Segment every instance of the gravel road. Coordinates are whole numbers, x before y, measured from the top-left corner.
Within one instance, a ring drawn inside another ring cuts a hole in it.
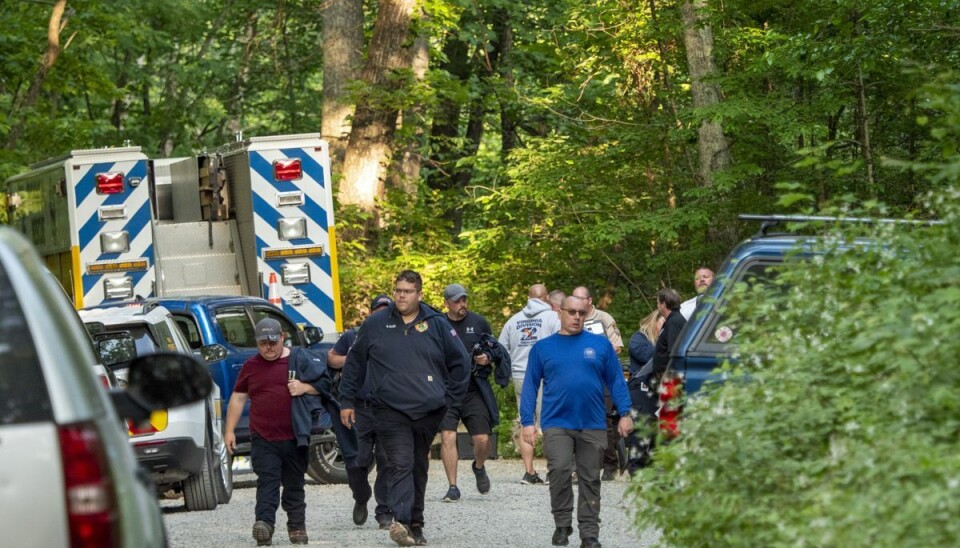
[[[468,461],[460,461],[458,482],[463,496],[459,503],[441,503],[447,486],[441,462],[432,460],[426,495],[426,526],[424,532],[430,546],[458,548],[500,546],[549,547],[554,527],[550,507],[548,487],[519,484],[523,464],[518,460],[500,459],[486,462],[493,488],[486,496],[478,494]],[[182,499],[161,500],[171,547],[243,547],[256,545],[251,535],[255,501],[255,476],[247,473],[235,476],[236,485],[231,502],[208,512],[185,512]],[[364,526],[356,527],[351,520],[353,501],[347,485],[320,485],[307,481],[307,528],[311,545],[347,547],[395,547],[385,531],[378,530],[373,515],[373,501],[369,504],[370,517]],[[660,538],[656,531],[637,532],[632,526],[631,511],[637,505],[624,498],[628,478],[602,483],[601,529],[600,542],[607,548],[634,548],[655,545]],[[285,515],[279,509],[274,546],[290,545],[285,528]],[[575,515],[573,533],[570,546],[579,546]],[[545,475],[545,462],[541,460],[534,464],[541,475]]]

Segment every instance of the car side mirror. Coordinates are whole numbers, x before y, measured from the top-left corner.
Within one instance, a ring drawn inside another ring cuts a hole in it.
[[[184,405],[205,399],[212,391],[213,383],[207,368],[192,356],[173,353],[156,353],[135,358],[129,365],[126,390],[111,390],[111,396],[118,412],[122,417],[138,422],[146,420],[152,411]]]
[[[321,342],[322,342],[323,338],[323,332],[321,328],[313,326],[308,326],[303,328],[303,332],[305,340],[306,346],[309,347]]]

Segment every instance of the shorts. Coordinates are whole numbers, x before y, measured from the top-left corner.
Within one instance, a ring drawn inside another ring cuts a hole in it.
[[[460,407],[449,408],[440,425],[440,431],[456,431],[459,423],[463,422],[471,436],[475,435],[492,434],[491,419],[481,392],[475,391],[468,391]]]
[[[513,378],[512,381],[515,391],[517,403],[517,423],[520,424],[520,403],[524,379],[520,378]],[[542,404],[542,383],[541,387],[538,391],[534,417],[534,424],[539,431],[540,428],[540,423],[539,423]]]

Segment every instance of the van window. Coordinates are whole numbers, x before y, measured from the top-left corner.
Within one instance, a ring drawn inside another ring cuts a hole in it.
[[[737,314],[741,291],[749,291],[758,285],[773,287],[773,283],[777,276],[781,262],[769,261],[754,261],[744,264],[734,273],[732,283],[726,284],[718,302],[713,307],[702,334],[696,342],[693,351],[698,352],[720,352],[727,353],[732,352],[738,341],[737,336],[739,329],[737,323]]]
[[[52,420],[52,407],[40,363],[35,344],[15,290],[4,267],[0,263],[0,425],[8,425]]]
[[[254,325],[243,306],[230,306],[216,309],[215,316],[221,339],[234,346],[248,348],[253,348],[257,347],[255,339]]]
[[[203,345],[203,341],[194,319],[188,315],[173,314],[173,318],[175,323],[186,340],[190,349],[199,350]]]
[[[254,321],[257,322],[265,318],[271,318],[276,320],[280,323],[284,336],[284,345],[289,347],[294,346],[301,346],[299,334],[299,329],[285,317],[276,313],[273,309],[254,307],[253,309]]]

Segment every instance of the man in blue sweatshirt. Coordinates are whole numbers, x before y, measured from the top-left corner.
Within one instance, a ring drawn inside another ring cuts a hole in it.
[[[429,466],[429,449],[447,409],[459,405],[467,390],[470,372],[470,358],[455,332],[442,313],[422,304],[422,279],[418,273],[406,269],[395,278],[394,303],[368,317],[362,326],[344,365],[341,383],[341,420],[348,428],[356,424],[355,401],[365,377],[370,384],[367,400],[372,408],[377,439],[383,445],[388,465],[388,505],[393,511],[395,521],[390,528],[390,538],[400,546],[426,545],[423,534],[425,493]]]
[[[556,528],[552,540],[553,545],[568,545],[572,529],[573,502],[572,473],[576,470],[579,480],[579,498],[577,516],[582,548],[598,548],[602,455],[607,443],[604,392],[605,387],[609,390],[614,404],[622,417],[617,425],[618,433],[625,438],[635,428],[629,414],[631,402],[620,364],[612,345],[606,337],[584,331],[583,327],[588,311],[586,302],[576,297],[566,297],[560,312],[561,328],[557,335],[538,341],[530,352],[521,397],[520,413],[523,438],[530,444],[535,444],[537,433],[534,421],[537,394],[536,388],[543,381],[542,405],[540,418],[546,452],[552,511]]]

